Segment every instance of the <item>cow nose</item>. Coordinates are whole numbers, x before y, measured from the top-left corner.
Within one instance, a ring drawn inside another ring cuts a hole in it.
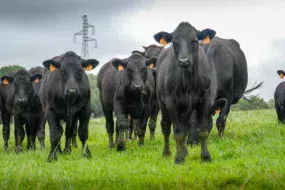
[[[17,103],[23,105],[27,103],[27,99],[25,98],[19,98],[17,101]]]
[[[179,61],[178,65],[181,67],[184,67],[185,68],[190,66],[190,62],[188,58],[180,58]]]
[[[69,88],[68,90],[67,88],[67,93],[70,94],[76,94],[77,93],[77,89],[73,88]]]
[[[136,89],[142,89],[142,85],[140,84],[133,84],[133,87]]]

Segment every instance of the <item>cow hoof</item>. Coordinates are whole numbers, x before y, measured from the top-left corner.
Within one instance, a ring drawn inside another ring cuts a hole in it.
[[[115,145],[113,144],[115,143],[109,143],[108,147],[111,149],[113,149]]]
[[[140,147],[144,145],[144,141],[139,141],[138,144],[139,148]]]
[[[63,154],[71,154],[71,149],[69,148],[65,148],[63,152]]]
[[[55,155],[49,155],[47,161],[49,163],[54,162],[52,161],[57,161],[57,156]]]
[[[191,147],[194,147],[198,145],[199,141],[197,140],[190,140],[186,142],[188,143],[186,144],[190,144]]]
[[[16,147],[15,151],[17,154],[22,152],[22,148],[20,147]]]
[[[92,158],[92,156],[90,150],[86,150],[84,154],[83,152],[83,157],[87,158],[89,158],[87,159]]]
[[[205,153],[201,155],[201,158],[202,162],[211,162],[211,157],[209,153]]]
[[[125,144],[118,144],[117,147],[117,151],[125,151],[126,149]]]
[[[185,161],[185,156],[179,155],[181,156],[176,156],[175,159],[175,164],[183,164]]]
[[[163,152],[163,156],[167,157],[171,155],[171,151],[169,150],[164,150]]]
[[[61,154],[63,154],[63,152],[61,148],[57,148],[57,152]]]

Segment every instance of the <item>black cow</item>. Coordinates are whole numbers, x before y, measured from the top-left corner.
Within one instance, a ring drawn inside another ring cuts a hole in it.
[[[1,76],[2,81],[0,85],[0,104],[1,114],[3,126],[3,131],[4,146],[4,150],[7,150],[8,146],[8,142],[10,137],[10,127],[11,115],[8,111],[7,106],[7,102],[9,91],[11,87],[11,85],[5,76],[4,76],[2,78]],[[12,73],[8,73],[6,76],[11,77],[13,77],[15,73],[16,72],[10,72]]]
[[[103,110],[106,120],[106,126],[109,137],[109,146],[111,149],[114,145],[113,138],[114,129],[113,112],[114,111],[117,118],[116,125],[116,134],[117,150],[125,150],[125,139],[124,135],[128,129],[128,114],[132,118],[139,121],[139,130],[138,134],[139,138],[139,145],[143,145],[147,120],[150,114],[155,96],[155,89],[154,78],[151,70],[146,67],[155,67],[155,57],[149,60],[139,54],[133,54],[127,59],[122,60],[118,59],[114,59],[103,66],[100,70],[98,76],[98,85],[100,92],[100,98]]]
[[[37,132],[37,136],[41,144],[41,148],[44,149],[45,147],[45,129],[46,119],[44,114],[42,111],[41,121],[40,126]],[[28,71],[31,76],[38,74],[44,75],[44,68],[40,66],[39,66],[31,68],[29,71]],[[38,80],[33,83],[33,86],[36,92],[37,96],[39,96],[40,89],[42,81],[40,80]]]
[[[46,116],[50,130],[50,137],[51,149],[48,158],[48,162],[58,159],[56,154],[59,147],[60,141],[63,131],[61,124],[61,120],[66,122],[65,136],[66,138],[64,153],[71,153],[71,148],[70,143],[74,130],[77,125],[77,121],[79,120],[78,134],[82,144],[83,152],[83,156],[88,157],[92,156],[87,144],[89,123],[91,112],[91,92],[88,77],[84,70],[92,70],[100,63],[95,59],[83,60],[73,52],[66,52],[65,54],[43,62],[44,67],[48,69],[45,73],[42,81],[42,85],[40,91],[40,97],[44,107]]]
[[[155,94],[155,98],[153,106],[149,120],[149,122],[150,138],[153,139],[155,135],[156,126],[158,113],[159,113],[159,103],[158,103],[156,95]],[[163,50],[163,46],[150,45],[146,47],[144,45],[143,47],[145,51],[143,52],[137,51],[133,51],[132,54],[137,53],[141,54],[142,55],[148,59],[155,58],[157,58],[162,51]],[[131,120],[130,123],[130,138],[132,138],[133,124],[133,120]],[[156,81],[156,73],[155,69],[153,69],[153,73],[155,81]]]
[[[10,85],[8,92],[8,98],[7,96],[6,106],[9,113],[14,115],[15,119],[15,134],[16,148],[16,152],[22,151],[22,142],[25,136],[25,131],[27,136],[27,149],[35,149],[36,145],[35,146],[36,135],[41,127],[41,123],[43,116],[41,103],[33,84],[41,81],[42,76],[43,75],[39,73],[30,75],[26,70],[22,69],[13,74],[15,76],[3,76],[1,79],[2,83],[7,83],[7,80]],[[41,144],[41,148],[44,148],[44,139],[42,136],[38,136]],[[24,125],[25,127],[26,130],[24,130]]]
[[[216,110],[223,109],[227,103],[226,99],[220,99],[216,100],[216,95],[217,83],[215,79],[215,65],[210,65],[204,52],[198,43],[200,32],[187,22],[181,22],[173,33],[162,32],[158,33],[154,36],[155,40],[159,43],[162,39],[168,42],[171,41],[173,45],[161,53],[157,60],[157,94],[160,105],[162,116],[161,125],[164,138],[164,149],[163,154],[167,156],[170,155],[169,140],[171,125],[173,122],[174,130],[174,135],[176,143],[176,151],[175,163],[181,163],[185,161],[185,157],[188,153],[186,142],[192,111],[196,111],[196,120],[197,122],[195,127],[199,134],[199,138],[201,142],[201,157],[202,161],[211,161],[211,157],[207,147],[208,135],[213,127],[212,117]]]
[[[285,122],[285,82],[281,82],[276,88],[274,95],[275,105],[276,112],[278,117],[278,122],[284,124]],[[285,72],[281,70],[278,70],[277,73],[280,77],[280,78],[284,78],[285,74]]]

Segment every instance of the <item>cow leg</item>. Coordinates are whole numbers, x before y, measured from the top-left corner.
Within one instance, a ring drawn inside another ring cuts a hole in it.
[[[78,124],[77,123],[79,122],[76,121],[76,125],[74,129],[71,141],[72,141],[72,146],[76,148],[78,147],[76,138],[77,138]]]
[[[129,139],[132,140],[133,138],[132,139],[134,129],[133,126],[134,128],[133,123],[133,119],[130,117],[128,117],[129,132]]]
[[[197,114],[196,110],[193,110],[191,114],[191,118],[189,123],[188,134],[188,139],[187,144],[190,144],[191,146],[192,147],[198,144],[199,142],[199,133],[197,129]]]
[[[1,114],[3,125],[3,129],[2,134],[3,132],[4,146],[4,151],[7,150],[8,146],[8,142],[10,137],[10,125],[11,115],[6,112],[2,110]]]
[[[162,116],[161,125],[162,131],[164,138],[164,144],[163,155],[166,156],[170,156],[171,154],[170,147],[169,138],[171,131],[171,120],[165,106],[164,105],[161,109]]]
[[[35,150],[35,144],[36,130],[35,125],[31,126],[29,122],[26,122],[25,129],[26,127],[27,141],[27,149],[30,150]],[[34,120],[35,124],[37,124],[36,120],[35,122]]]
[[[50,136],[50,141],[51,147],[49,155],[47,161],[50,162],[54,160],[57,160],[57,152],[60,145],[60,141],[62,133],[62,127],[60,123],[60,119],[57,117],[56,117],[55,113],[51,110],[47,110],[46,114],[48,123],[49,124]]]
[[[207,113],[206,110],[210,110],[210,106],[207,104],[203,106],[199,106],[201,110],[197,111],[198,122],[199,138],[199,139],[201,143],[201,160],[205,162],[210,162],[211,160],[211,156],[208,149],[208,136],[212,127],[213,123],[212,120],[213,120],[211,115],[208,111]]]
[[[114,132],[114,124],[113,115],[113,111],[110,111],[105,108],[104,108],[105,106],[103,105],[103,111],[105,116],[106,122],[106,129],[108,134],[109,140],[109,148],[113,148],[114,146],[113,136]]]
[[[217,130],[218,128],[218,133],[220,137],[223,137],[226,124],[227,117],[230,111],[231,105],[232,104],[228,103],[226,108],[222,111],[220,113],[218,118],[216,122]],[[232,101],[228,99],[228,102],[230,102]]]
[[[72,118],[66,123],[65,138],[66,136],[65,147],[63,153],[66,154],[70,154],[71,152],[71,142],[74,132],[74,131],[77,126],[77,118]]]
[[[25,135],[24,126],[25,122],[21,117],[17,115],[16,117],[15,115],[15,136],[16,146],[16,150],[15,148],[16,153],[18,153],[22,151],[22,143],[24,139]]]
[[[82,143],[83,155],[84,157],[91,158],[91,153],[88,147],[87,142],[88,138],[88,134],[89,122],[91,114],[91,110],[89,109],[85,109],[80,112],[79,119],[80,125],[79,123],[78,134],[79,138]]]
[[[126,139],[125,138],[125,133],[128,129],[128,115],[126,114],[126,110],[125,110],[123,105],[120,102],[120,101],[115,100],[114,108],[115,112],[117,118],[116,123],[118,130],[117,149],[118,151],[122,151],[125,150]]]
[[[39,122],[40,123],[37,131],[37,137],[40,143],[41,149],[44,150],[45,148],[45,130],[46,118],[44,114],[42,114],[39,119],[40,119]]]
[[[158,113],[159,113],[159,106],[158,102],[157,102],[154,108],[153,108],[149,122],[150,138],[150,139],[154,139],[155,135],[156,126]]]

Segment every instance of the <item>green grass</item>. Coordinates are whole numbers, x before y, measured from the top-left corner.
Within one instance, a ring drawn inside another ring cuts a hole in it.
[[[108,139],[103,118],[90,121],[89,145],[93,158],[88,160],[82,157],[80,148],[74,149],[71,155],[58,155],[58,161],[51,163],[46,162],[49,151],[49,138],[46,139],[47,150],[43,151],[39,150],[33,151],[25,151],[16,155],[13,150],[14,144],[14,136],[11,132],[9,152],[0,152],[0,189],[190,189],[281,189],[285,189],[285,127],[277,123],[276,115],[274,110],[259,111],[230,112],[224,138],[220,139],[217,134],[217,129],[214,127],[209,140],[209,149],[212,155],[212,163],[200,163],[200,147],[189,148],[189,154],[184,165],[174,165],[175,144],[172,134],[171,139],[171,145],[172,155],[168,158],[162,157],[163,141],[159,123],[157,127],[156,140],[150,140],[148,133],[143,147],[139,148],[136,141],[127,141],[127,151],[123,152],[108,149]],[[0,147],[4,146],[1,138]]]

